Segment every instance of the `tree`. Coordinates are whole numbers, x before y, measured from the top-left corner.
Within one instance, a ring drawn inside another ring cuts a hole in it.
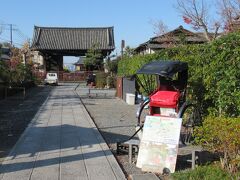
[[[178,40],[175,38],[173,33],[169,32],[168,27],[168,26],[164,24],[162,20],[158,20],[160,21],[153,21],[149,22],[153,25],[154,30],[154,34],[158,37],[163,38],[164,38],[166,42],[167,42],[169,47],[174,47],[175,45],[186,44],[186,35],[183,33],[179,33],[178,36],[179,40]],[[183,28],[181,25],[179,28]],[[158,41],[157,39],[158,39],[157,37],[156,40],[154,41]]]
[[[121,57],[117,57],[116,59],[112,60],[108,59],[106,62],[106,67],[109,73],[110,71],[111,75],[113,74],[117,74],[118,64],[119,60],[120,62]]]
[[[5,62],[1,61],[0,62],[0,78],[3,82],[7,82],[9,77],[9,73],[7,64]]]
[[[152,20],[151,19],[150,24],[152,24],[154,30],[154,34],[157,36],[159,36],[165,34],[169,31],[168,26],[161,20],[155,20],[157,21]]]
[[[221,0],[219,4],[219,14],[221,15],[221,19],[223,20],[225,25],[224,29],[228,31],[231,31],[232,27],[231,26],[234,22],[235,19],[240,17],[240,0]]]
[[[4,77],[5,82],[8,82],[9,86],[16,85],[23,85],[21,84],[25,81],[31,81],[33,80],[32,71],[32,65],[30,61],[29,59],[28,61],[26,60],[31,58],[30,52],[29,45],[28,43],[25,43],[22,48],[18,48],[10,46],[11,52],[11,57],[9,61],[10,62],[4,63],[7,65],[4,65],[6,75]]]
[[[134,55],[134,48],[129,47],[131,46],[126,46],[124,53],[124,56],[130,57]]]
[[[20,51],[22,55],[23,63],[25,64],[29,63],[27,64],[31,63],[32,60],[31,59],[32,56],[31,55],[30,45],[28,41],[26,42],[25,42],[20,50]]]
[[[221,26],[221,23],[217,21],[210,17],[209,16],[209,4],[204,0],[177,0],[177,5],[176,7],[177,9],[181,14],[185,23],[190,24],[191,24],[193,29],[198,30],[202,30],[207,40],[210,41],[214,39],[216,39],[219,30]],[[213,30],[213,33],[211,33],[211,30]]]
[[[15,64],[22,63],[23,58],[22,60],[22,58],[21,49],[15,47],[11,47],[11,60],[10,58],[11,64]]]
[[[103,66],[103,59],[101,51],[98,47],[100,47],[96,44],[94,44],[91,49],[88,50],[86,54],[86,59],[84,59],[84,65],[85,65],[87,69],[96,69],[101,70]]]

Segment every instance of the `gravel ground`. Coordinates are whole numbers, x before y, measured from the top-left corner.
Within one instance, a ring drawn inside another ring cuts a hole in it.
[[[25,99],[21,99],[23,98],[17,96],[19,95],[13,96],[5,100],[1,100],[0,103],[0,159],[0,165],[4,158],[15,144],[20,136],[37,112],[40,106],[41,106],[48,96],[50,92],[53,87],[50,87],[38,86],[27,90]]]

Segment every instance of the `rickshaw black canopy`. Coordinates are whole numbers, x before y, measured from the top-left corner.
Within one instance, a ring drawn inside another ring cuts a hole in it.
[[[186,62],[166,60],[156,60],[158,61],[153,61],[147,64],[143,65],[141,69],[138,70],[136,74],[142,74],[157,75],[162,76],[168,78],[172,78],[176,73],[187,72],[188,70],[188,65]]]

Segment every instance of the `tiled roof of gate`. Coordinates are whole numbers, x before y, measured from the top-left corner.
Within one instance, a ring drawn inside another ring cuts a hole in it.
[[[94,46],[97,46],[98,49],[105,50],[112,50],[115,48],[113,27],[104,27],[98,28],[100,27],[88,28],[75,28],[53,27],[40,27],[36,26],[35,25],[34,30],[33,40],[31,48],[35,50],[85,50],[90,49]]]

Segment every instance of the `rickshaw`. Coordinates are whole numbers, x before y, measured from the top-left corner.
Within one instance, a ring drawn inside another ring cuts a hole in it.
[[[185,62],[169,60],[157,60],[144,65],[137,72],[133,77],[136,79],[137,84],[141,87],[144,92],[148,93],[148,97],[141,102],[136,114],[137,118],[137,124],[138,128],[137,132],[143,128],[146,115],[156,116],[160,116],[182,118],[182,124],[180,138],[181,142],[186,145],[191,143],[193,139],[193,130],[195,126],[200,126],[202,123],[200,112],[196,105],[192,103],[186,101],[186,95],[188,76],[188,64]],[[153,82],[156,83],[155,87],[153,86]],[[155,90],[151,90],[155,88]]]

